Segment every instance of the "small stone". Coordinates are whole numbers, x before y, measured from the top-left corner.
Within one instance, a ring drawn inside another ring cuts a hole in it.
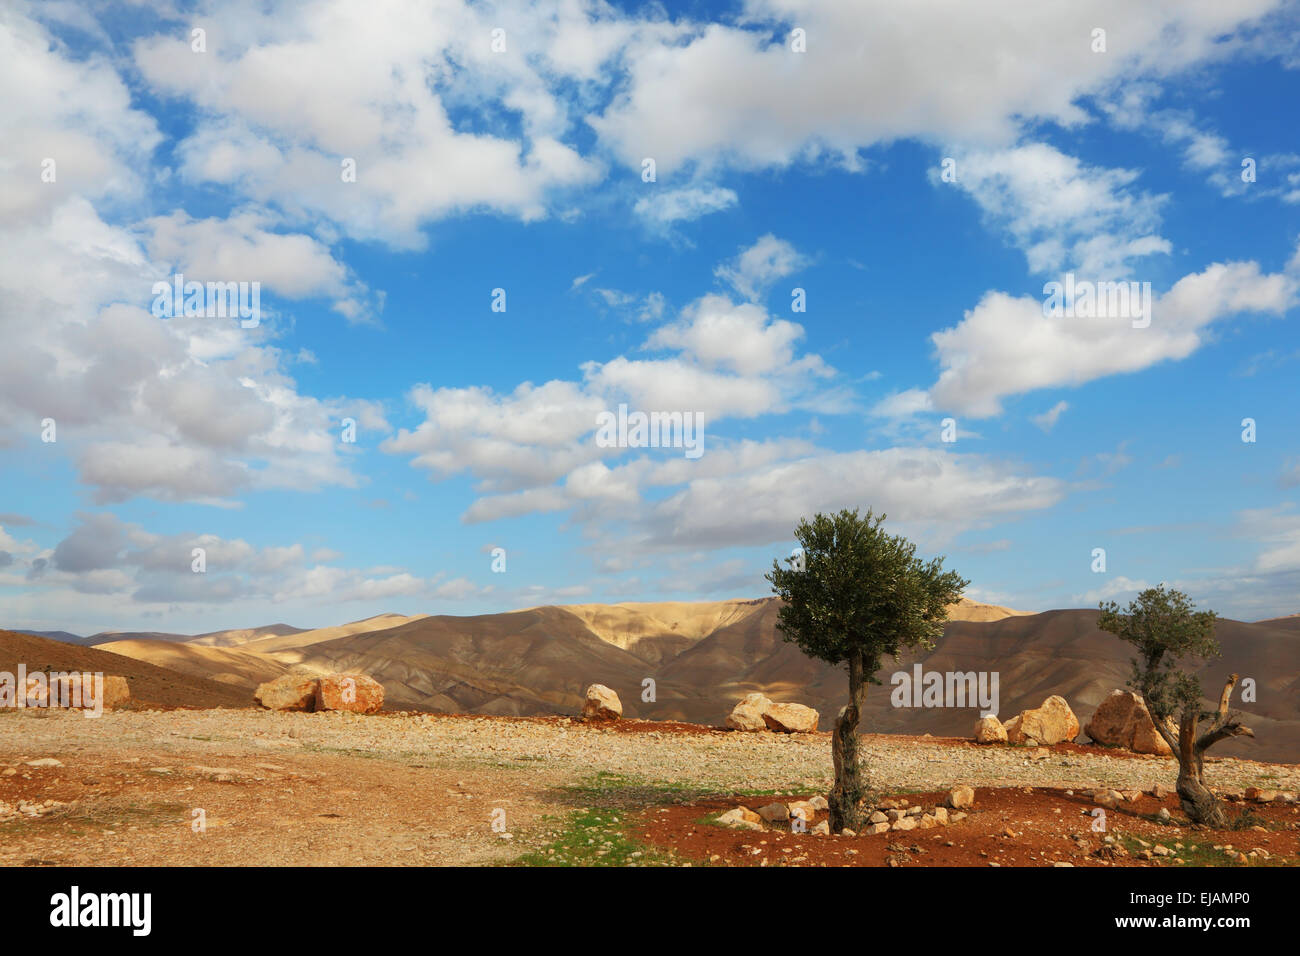
[[[975,793],[974,789],[968,786],[959,786],[949,791],[945,802],[948,807],[958,809],[973,805],[975,797]]]

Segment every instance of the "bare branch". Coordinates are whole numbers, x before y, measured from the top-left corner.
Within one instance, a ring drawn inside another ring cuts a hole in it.
[[[1254,737],[1255,735],[1252,729],[1240,723],[1240,714],[1225,715],[1196,741],[1196,751],[1203,751],[1218,741],[1231,737],[1242,736]]]

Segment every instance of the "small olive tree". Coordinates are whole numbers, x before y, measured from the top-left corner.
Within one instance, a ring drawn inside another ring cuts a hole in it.
[[[1123,613],[1114,601],[1101,604],[1098,627],[1133,645],[1137,651],[1130,686],[1141,695],[1158,731],[1180,763],[1176,787],[1183,809],[1194,822],[1222,828],[1227,822],[1223,806],[1204,781],[1203,753],[1215,743],[1229,737],[1255,734],[1227,709],[1238,675],[1230,674],[1222,690],[1217,711],[1205,711],[1202,706],[1202,690],[1199,678],[1185,669],[1184,658],[1207,659],[1221,654],[1214,632],[1216,613],[1196,610],[1187,595],[1177,590],[1166,590],[1163,584],[1142,591]],[[1201,720],[1212,720],[1207,727],[1200,728]]]
[[[786,560],[786,569],[776,560],[767,579],[782,600],[777,627],[807,655],[834,664],[848,664],[849,702],[838,714],[831,739],[835,781],[829,802],[830,825],[834,831],[860,828],[863,787],[860,777],[857,733],[868,682],[880,684],[875,675],[884,654],[897,658],[904,648],[932,647],[947,619],[946,607],[957,600],[968,583],[955,572],[942,572],[942,557],[925,562],[915,557],[915,545],[900,536],[889,536],[880,527],[886,516],[859,515],[857,509],[801,520],[794,533],[803,554]]]

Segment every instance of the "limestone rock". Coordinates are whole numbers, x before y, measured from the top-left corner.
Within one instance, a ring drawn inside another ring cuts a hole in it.
[[[312,711],[315,705],[316,693],[319,679],[311,676],[287,674],[258,686],[253,697],[264,707],[274,710],[297,711]]]
[[[800,817],[806,822],[811,822],[816,813],[816,809],[810,801],[793,801],[788,806],[790,818]]]
[[[317,711],[344,711],[367,714],[379,711],[382,707],[384,699],[384,688],[380,683],[365,675],[355,674],[335,674],[319,678],[314,706]]]
[[[774,703],[761,715],[770,730],[785,733],[810,733],[816,731],[820,714],[814,709],[801,704],[787,703]]]
[[[1071,741],[1079,734],[1079,722],[1065,699],[1057,695],[1051,695],[1037,708],[1023,711],[1005,725],[1009,742],[1014,744],[1047,745]]]
[[[719,816],[716,821],[721,825],[736,829],[760,830],[764,829],[761,819],[758,815],[743,807],[738,807]]]
[[[108,709],[116,708],[130,699],[129,685],[125,677],[105,674],[103,692],[103,708]]]
[[[765,806],[759,808],[757,812],[761,818],[769,822],[781,822],[790,819],[790,810],[786,804],[778,802],[774,802]]]
[[[737,703],[725,721],[727,727],[737,730],[751,732],[762,731],[768,728],[763,716],[774,703],[762,693],[750,693]]]
[[[1102,701],[1084,728],[1085,734],[1092,740],[1103,745],[1121,747],[1139,753],[1168,756],[1172,751],[1159,733],[1143,700],[1138,694],[1118,688]]]
[[[945,802],[947,807],[955,809],[972,806],[975,799],[975,793],[974,789],[968,786],[959,786],[949,791]]]
[[[623,711],[621,702],[616,692],[602,684],[592,684],[587,688],[582,713],[586,718],[605,720],[616,720],[621,718]]]
[[[55,679],[42,699],[42,703],[47,701],[51,707],[75,706],[84,709],[93,709],[93,702],[97,692],[103,695],[100,706],[104,709],[112,709],[126,702],[130,697],[129,685],[124,677],[105,674],[99,687],[93,675],[74,672],[62,678]],[[32,678],[28,678],[30,688]]]
[[[990,714],[979,718],[974,731],[974,739],[980,744],[1003,743],[1007,742],[1008,736],[1006,729],[995,715]]]

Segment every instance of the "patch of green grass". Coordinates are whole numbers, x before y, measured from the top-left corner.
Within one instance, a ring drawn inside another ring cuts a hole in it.
[[[599,866],[667,866],[675,863],[671,856],[632,839],[623,832],[624,822],[620,810],[606,808],[591,808],[573,812],[553,841],[540,849],[526,854],[513,861],[513,865],[550,867]]]
[[[701,797],[717,793],[717,788],[698,783],[678,781],[649,781],[642,778],[606,771],[600,771],[576,784],[565,785],[560,789],[570,797],[581,797],[587,802],[597,803],[609,807],[630,806],[641,807],[661,804],[667,802],[689,802]]]
[[[654,866],[673,865],[677,862],[671,855],[628,836],[625,831],[627,814],[667,804],[687,803],[717,792],[717,788],[693,782],[677,781],[652,781],[615,772],[600,771],[578,782],[557,788],[563,802],[578,806],[561,821],[549,816],[544,820],[557,827],[549,843],[514,860],[512,865],[529,866]]]
[[[1276,866],[1289,865],[1283,857],[1273,857],[1266,859],[1256,858],[1245,864],[1238,863],[1221,850],[1215,850],[1213,841],[1203,842],[1185,838],[1177,841],[1183,843],[1183,849],[1176,849],[1172,841],[1163,844],[1173,851],[1174,856],[1166,857],[1153,857],[1151,862],[1174,866],[1203,867]],[[1133,858],[1144,848],[1136,837],[1125,834],[1114,834]],[[1182,864],[1174,863],[1174,857],[1182,860]]]

